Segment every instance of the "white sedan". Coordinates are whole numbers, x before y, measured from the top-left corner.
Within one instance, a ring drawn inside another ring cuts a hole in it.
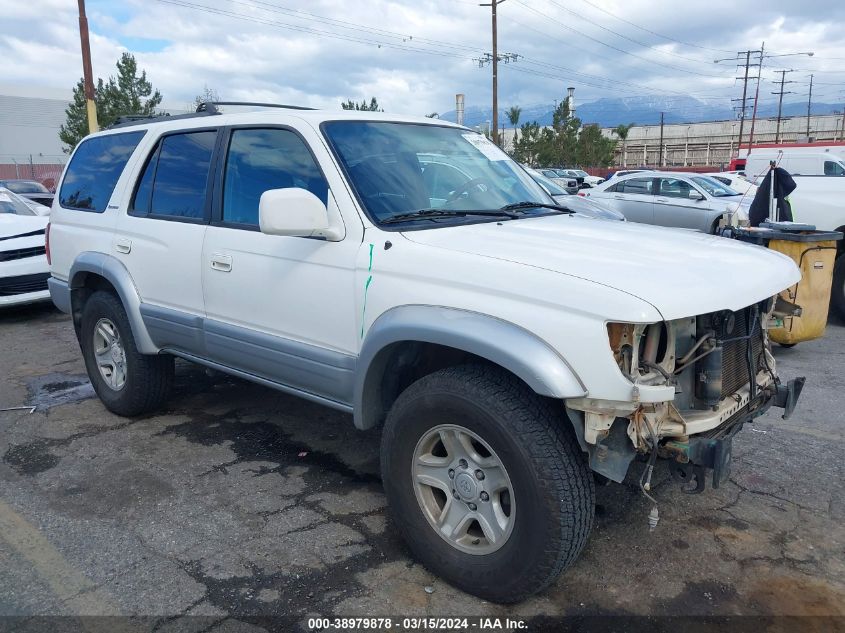
[[[46,301],[51,300],[46,281],[50,276],[45,247],[45,230],[49,220],[49,208],[30,201],[25,201],[19,196],[4,188],[0,188],[0,307]]]
[[[743,175],[736,172],[714,172],[705,174],[721,182],[741,194],[753,200],[758,188],[757,186],[750,181]]]

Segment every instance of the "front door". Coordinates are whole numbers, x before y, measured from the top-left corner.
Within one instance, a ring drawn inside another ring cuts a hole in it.
[[[709,202],[700,191],[690,183],[678,178],[664,177],[659,179],[658,193],[655,197],[654,209],[655,223],[660,225],[703,230],[707,230]],[[701,199],[690,199],[691,194],[701,196]]]
[[[355,330],[354,271],[356,257],[361,247],[361,236],[349,232],[341,241],[261,234],[259,227],[259,199],[265,190],[295,187],[307,189],[327,204],[330,215],[339,216],[335,195],[304,137],[292,129],[277,127],[253,127],[229,129],[223,142],[224,154],[218,173],[219,189],[214,217],[206,233],[202,257],[202,274],[206,310],[205,335],[208,357],[214,361],[332,402],[350,403],[357,342]],[[325,153],[315,139],[312,146]]]

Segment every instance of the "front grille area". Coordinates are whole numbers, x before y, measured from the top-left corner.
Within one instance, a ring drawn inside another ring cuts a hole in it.
[[[755,374],[761,361],[762,345],[759,322],[753,325],[754,335],[751,339],[728,341],[723,345],[722,360],[722,385],[721,394],[723,398],[736,392],[750,381],[747,356],[748,346],[752,345],[752,357],[755,368]],[[728,335],[732,338],[745,337],[752,329],[750,309],[734,313],[735,323],[733,334]]]
[[[749,371],[748,352],[750,345],[753,371],[754,376],[763,366],[763,344],[759,319],[759,312],[755,306],[735,312],[723,311],[697,317],[697,338],[711,333],[718,342],[717,347],[696,363],[695,376],[695,395],[700,404],[706,407],[715,406],[724,398],[732,395],[750,382],[753,373]]]
[[[10,250],[0,252],[0,262],[4,262],[38,256],[46,254],[45,246],[36,246]]]
[[[40,291],[48,289],[48,285],[49,273],[39,273],[37,274],[0,278],[0,296],[11,296]]]

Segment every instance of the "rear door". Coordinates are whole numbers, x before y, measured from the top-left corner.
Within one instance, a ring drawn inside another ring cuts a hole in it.
[[[210,215],[211,165],[218,134],[217,129],[192,129],[167,133],[159,138],[142,164],[126,213],[120,216],[113,238],[112,251],[124,264],[132,276],[142,301],[142,316],[153,340],[158,346],[198,353],[202,353],[202,320],[205,315],[201,273],[202,244]]]
[[[623,180],[612,187],[607,199],[611,207],[624,215],[628,221],[652,224],[654,220],[654,178],[648,177],[638,177]]]
[[[694,200],[689,197],[691,192],[696,192],[703,195],[694,185],[682,179],[669,177],[662,177],[658,179],[657,194],[654,199],[654,221],[657,225],[705,230],[709,230],[708,213],[710,206],[708,197],[701,200]]]

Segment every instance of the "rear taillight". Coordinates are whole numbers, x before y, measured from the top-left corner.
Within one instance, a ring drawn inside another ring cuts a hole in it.
[[[50,228],[51,226],[49,222],[48,223],[45,230],[45,249],[46,257],[48,265],[51,265],[50,240]]]
[[[587,197],[588,194],[581,192],[580,191],[577,195],[581,197]]]

